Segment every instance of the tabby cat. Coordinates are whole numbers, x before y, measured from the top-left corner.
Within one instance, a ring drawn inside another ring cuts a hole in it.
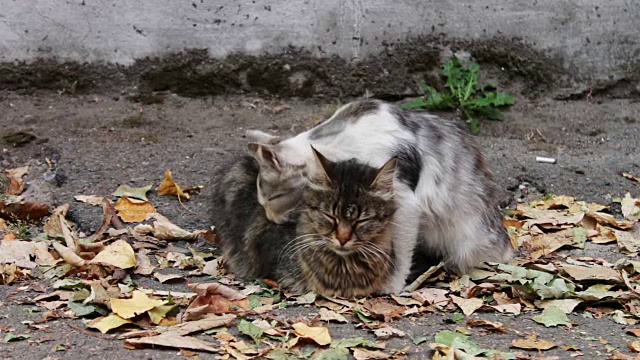
[[[386,292],[395,267],[395,256],[392,241],[392,223],[396,210],[396,204],[393,185],[397,161],[394,157],[377,169],[354,160],[331,162],[318,152],[312,149],[313,160],[317,163],[301,191],[301,202],[289,214],[288,221],[279,224],[269,221],[258,201],[256,179],[259,171],[258,162],[247,155],[223,171],[214,182],[214,204],[212,218],[227,267],[239,277],[248,280],[267,277],[274,278],[285,288],[297,293],[312,291],[328,296],[354,297]],[[274,194],[282,193],[282,189],[273,188]]]
[[[504,262],[512,256],[513,249],[502,220],[496,197],[496,187],[484,156],[479,145],[463,124],[438,117],[423,111],[408,111],[381,101],[369,99],[350,103],[337,110],[333,116],[319,125],[294,137],[283,140],[258,131],[247,132],[247,136],[259,142],[251,145],[261,166],[258,178],[258,199],[269,219],[276,223],[286,221],[289,207],[302,199],[296,186],[303,186],[306,172],[313,170],[316,165],[309,145],[315,147],[331,160],[336,161],[353,158],[376,167],[392,157],[398,158],[397,178],[394,184],[398,207],[393,223],[393,241],[397,268],[389,285],[389,292],[402,290],[400,285],[409,274],[412,256],[417,250],[443,260],[449,269],[463,274],[484,261]],[[287,193],[274,198],[273,189],[286,182]]]

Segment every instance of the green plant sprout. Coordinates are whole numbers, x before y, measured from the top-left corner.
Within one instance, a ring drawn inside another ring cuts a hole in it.
[[[482,117],[492,120],[503,120],[504,116],[499,108],[515,104],[514,97],[506,93],[498,92],[495,86],[489,84],[482,86],[478,86],[478,75],[480,67],[477,63],[472,63],[467,67],[463,66],[457,58],[453,57],[443,66],[443,74],[446,79],[447,92],[439,92],[433,87],[423,83],[421,85],[426,94],[422,97],[408,102],[401,106],[406,109],[439,109],[443,110],[454,109],[461,111],[466,119],[473,134],[478,134],[480,125],[477,118]]]

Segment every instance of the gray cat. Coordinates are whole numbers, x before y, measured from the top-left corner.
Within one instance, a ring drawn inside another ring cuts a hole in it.
[[[394,187],[398,208],[392,221],[394,250],[397,258],[395,272],[386,289],[389,293],[400,291],[410,271],[412,256],[417,249],[427,254],[444,259],[446,267],[460,273],[467,272],[484,261],[505,262],[513,255],[512,245],[503,224],[496,197],[496,187],[484,156],[478,143],[462,124],[437,117],[426,112],[404,110],[390,104],[375,100],[354,101],[342,107],[330,118],[314,128],[289,139],[282,140],[258,131],[250,131],[248,136],[259,142],[250,145],[260,165],[260,173],[257,178],[258,198],[269,219],[276,223],[286,221],[289,205],[297,203],[301,198],[295,186],[303,186],[306,174],[316,167],[310,145],[316,148],[331,160],[336,161],[353,158],[377,168],[390,157],[398,157],[398,171]],[[272,191],[285,183],[288,192],[274,199]]]
[[[289,209],[288,221],[278,225],[268,220],[264,210],[257,200],[256,180],[259,169],[257,161],[248,155],[222,171],[214,183],[214,202],[212,218],[227,267],[238,276],[246,280],[261,278],[274,278],[285,288],[298,293],[313,291],[321,295],[346,297],[363,296],[384,292],[394,272],[396,259],[392,242],[392,229],[391,222],[396,210],[393,185],[397,159],[391,159],[378,169],[362,164],[355,160],[331,162],[318,152],[312,151],[316,165],[301,191],[301,202],[293,209]],[[282,193],[282,189],[272,189],[276,195]]]

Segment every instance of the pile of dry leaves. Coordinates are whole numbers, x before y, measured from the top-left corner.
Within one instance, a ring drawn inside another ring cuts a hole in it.
[[[133,188],[121,185],[111,196],[76,196],[76,200],[103,207],[102,226],[93,234],[83,234],[66,218],[70,204],[53,209],[46,205],[21,202],[19,195],[25,188],[21,179],[27,168],[8,171],[5,201],[0,202],[0,215],[8,221],[0,223],[4,237],[0,244],[0,283],[9,284],[37,279],[52,285],[51,290],[32,299],[33,303],[46,309],[41,324],[60,318],[82,318],[86,326],[85,333],[122,340],[127,348],[154,346],[179,348],[185,356],[197,351],[217,353],[220,358],[321,359],[375,359],[402,358],[411,348],[389,349],[387,339],[410,336],[392,325],[399,318],[416,319],[437,312],[459,313],[461,319],[476,312],[494,312],[527,317],[547,327],[572,326],[568,313],[577,312],[588,317],[609,317],[618,323],[634,325],[640,320],[640,262],[635,260],[640,249],[638,222],[640,218],[640,201],[628,195],[619,200],[622,215],[614,218],[605,206],[585,203],[568,196],[552,196],[506,212],[505,223],[520,255],[509,264],[489,264],[469,275],[458,277],[445,273],[439,266],[432,268],[398,295],[347,300],[321,297],[312,293],[296,296],[278,288],[278,284],[268,280],[254,284],[242,284],[224,272],[215,254],[198,251],[197,243],[215,242],[212,230],[188,231],[180,228],[158,213],[146,195],[153,187]],[[414,345],[428,342],[435,359],[463,359],[477,357],[513,360],[520,354],[483,348],[471,340],[463,326],[455,331],[441,331],[433,339],[411,338]],[[468,318],[466,325],[499,332],[514,332],[512,347],[518,350],[545,350],[561,346],[553,341],[505,327],[500,323]],[[588,242],[617,244],[619,259],[612,262],[598,258],[571,256],[571,252],[556,253],[558,249],[583,248]],[[209,282],[190,282],[182,292],[164,291],[138,285],[136,280],[150,277],[164,283],[186,275]],[[370,333],[370,338],[333,339],[326,324],[330,323],[349,323]],[[180,189],[167,171],[157,194],[176,195],[181,202],[202,187]],[[317,306],[309,318],[284,319],[273,314],[275,310],[290,306]],[[43,221],[45,225],[28,236],[20,233],[21,221]],[[20,340],[23,336],[2,329],[5,341]],[[624,355],[611,348],[611,358],[625,359]],[[631,342],[629,348],[640,353],[640,342]],[[568,351],[579,354],[579,349],[564,347]]]

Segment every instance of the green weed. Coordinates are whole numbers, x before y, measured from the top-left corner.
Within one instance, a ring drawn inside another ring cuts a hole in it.
[[[503,120],[504,116],[499,108],[515,104],[514,97],[506,93],[498,92],[495,86],[488,84],[481,87],[478,83],[478,75],[480,67],[477,63],[473,63],[466,67],[461,64],[457,58],[453,57],[443,67],[443,74],[446,79],[446,92],[439,92],[433,87],[426,84],[420,84],[426,93],[423,97],[413,100],[402,105],[406,109],[416,109],[420,108],[448,110],[453,109],[460,110],[466,119],[473,134],[478,134],[480,125],[477,118],[482,117],[492,120]]]

